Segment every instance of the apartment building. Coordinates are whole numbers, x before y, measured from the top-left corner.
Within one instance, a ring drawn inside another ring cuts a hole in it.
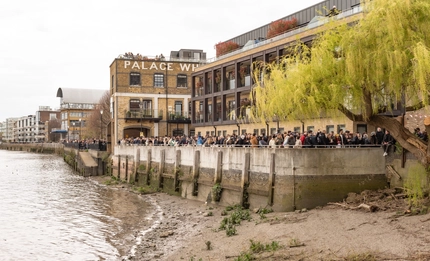
[[[4,121],[5,122],[0,122],[0,143],[3,142],[4,142],[3,139],[5,135],[6,131],[6,122]]]
[[[124,138],[138,137],[142,136],[146,137],[172,135],[192,134],[190,107],[191,101],[191,75],[206,59],[206,53],[201,50],[191,49],[182,49],[178,51],[171,51],[169,58],[161,54],[154,57],[145,56],[138,54],[126,53],[115,59],[110,66],[110,83],[111,107],[113,118],[111,129],[111,137],[113,144]]]
[[[360,19],[362,12],[360,5],[360,0],[326,0],[300,11],[279,19],[292,25],[291,29],[276,35],[270,35],[269,30],[271,24],[267,24],[216,45],[227,51],[236,47],[235,51],[218,53],[216,58],[208,60],[206,64],[198,68],[192,75],[191,109],[192,119],[196,134],[224,135],[229,134],[255,133],[259,135],[266,135],[289,130],[297,132],[302,132],[310,130],[324,129],[328,132],[343,129],[362,132],[374,127],[361,122],[354,122],[344,117],[335,119],[324,117],[287,122],[274,116],[266,122],[253,123],[249,118],[251,103],[250,95],[254,82],[252,75],[255,68],[258,64],[278,62],[279,58],[287,54],[285,47],[293,44],[299,40],[310,46],[316,35],[322,30],[320,26],[332,19],[341,19],[347,23],[352,23]]]
[[[3,137],[3,141],[8,143],[15,142],[14,131],[14,127],[18,118],[14,118],[16,117],[12,118],[8,118],[5,120],[3,129],[4,129]]]
[[[13,121],[13,137],[12,142],[25,143],[45,142],[50,140],[49,138],[48,123],[53,120],[59,119],[60,113],[61,112],[52,110],[49,106],[39,106],[39,110],[33,115],[28,115],[17,118]]]
[[[66,139],[67,138],[71,140],[89,138],[85,135],[87,128],[87,120],[90,114],[96,109],[101,99],[108,90],[91,89],[65,88],[61,87],[57,91],[57,95],[60,99],[60,117],[61,123],[59,127],[53,130],[53,132],[62,134],[62,138]]]

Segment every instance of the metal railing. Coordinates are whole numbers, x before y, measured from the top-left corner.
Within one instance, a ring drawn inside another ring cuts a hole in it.
[[[136,119],[149,119],[147,118],[155,119],[153,118],[163,119],[163,110],[159,110],[155,109],[154,110],[148,109],[142,109],[144,110],[129,111],[125,111],[125,118],[131,119],[129,118]]]
[[[177,120],[182,121],[180,120],[186,121],[191,120],[191,113],[189,112],[179,112],[171,111],[173,112],[169,112],[168,116],[168,120]]]
[[[166,62],[164,61],[171,62],[190,62],[205,63],[206,61],[205,59],[187,58],[167,57],[153,56],[149,56],[137,54],[128,55],[124,54],[121,54],[116,58],[121,59],[133,60],[150,61],[155,61]]]

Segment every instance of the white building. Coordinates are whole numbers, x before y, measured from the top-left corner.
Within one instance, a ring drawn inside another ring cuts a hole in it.
[[[3,141],[6,142],[14,142],[14,128],[15,124],[18,119],[19,118],[7,118],[5,122],[5,126],[4,129],[5,131],[3,137]]]

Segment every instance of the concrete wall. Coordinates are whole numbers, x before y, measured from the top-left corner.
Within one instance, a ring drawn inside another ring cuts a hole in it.
[[[251,207],[265,207],[269,205],[276,211],[291,211],[295,209],[310,208],[325,204],[331,201],[340,201],[350,192],[360,192],[367,189],[376,189],[383,188],[388,185],[385,168],[385,159],[382,155],[380,148],[307,149],[285,149],[206,147],[123,146],[122,146],[116,146],[114,154],[112,158],[115,165],[121,166],[119,173],[114,171],[114,176],[119,175],[122,180],[133,175],[133,168],[139,168],[132,162],[137,162],[141,165],[145,165],[145,170],[140,172],[136,179],[150,185],[155,186],[167,192],[177,193],[186,198],[192,198],[203,202],[215,200],[211,188],[217,183],[221,184],[222,190],[219,204],[224,205],[242,204]]]

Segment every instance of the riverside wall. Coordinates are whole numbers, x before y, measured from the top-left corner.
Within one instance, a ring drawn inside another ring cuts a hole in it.
[[[63,153],[63,148],[64,148],[63,144],[57,143],[29,143],[25,144],[15,143],[1,143],[0,145],[0,149],[8,150],[13,151],[23,151],[41,153],[48,153],[46,154],[55,153],[59,154]]]
[[[63,156],[64,160],[76,171],[83,176],[91,176],[104,175],[108,173],[107,168],[108,164],[108,160],[109,154],[105,151],[91,150],[81,151],[77,149],[70,147],[65,147],[64,144],[58,143],[29,143],[25,144],[13,143],[0,143],[0,149],[14,151],[23,151],[36,153],[57,154]],[[87,154],[88,156],[84,155]]]
[[[170,193],[205,202],[215,201],[222,205],[229,205],[240,204],[247,207],[254,208],[271,206],[274,211],[291,211],[304,208],[313,208],[334,201],[342,201],[350,191],[358,193],[364,190],[372,190],[384,188],[389,185],[386,175],[386,160],[383,156],[380,148],[302,149],[294,149],[207,147],[122,146],[117,145],[111,158],[112,175],[132,183],[143,186],[148,185]],[[212,188],[220,188],[220,193],[214,193]]]
[[[398,174],[387,178],[386,163],[388,157],[383,157],[380,148],[300,149],[292,149],[213,147],[118,146],[115,146],[113,155],[96,151],[80,151],[68,148],[64,148],[63,144],[45,143],[43,144],[0,144],[0,149],[45,153],[56,153],[60,155],[82,175],[111,175],[138,186],[149,186],[168,193],[204,202],[215,202],[221,205],[232,205],[239,204],[246,207],[254,208],[271,206],[274,211],[291,211],[304,208],[313,208],[334,201],[341,201],[351,192],[359,193],[364,190],[373,190],[387,187],[390,183],[399,185],[406,170],[393,164],[396,169],[403,170]],[[81,153],[90,154],[97,166],[91,168],[81,157]],[[214,188],[218,188],[218,193],[213,192]],[[398,178],[397,184],[392,182]]]

